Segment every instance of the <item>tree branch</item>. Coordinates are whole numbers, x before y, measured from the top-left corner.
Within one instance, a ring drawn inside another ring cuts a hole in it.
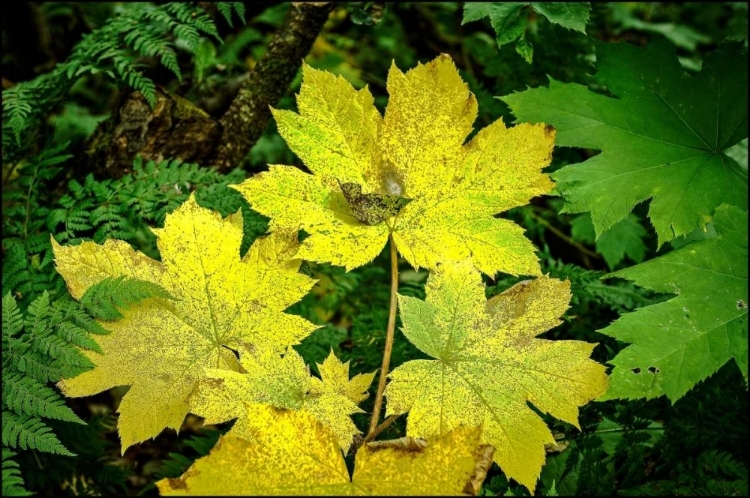
[[[269,106],[276,105],[286,91],[299,68],[303,59],[308,53],[334,6],[333,1],[326,4],[315,3],[297,3],[291,7],[279,31],[269,43],[267,50],[260,59],[241,88],[228,110],[220,120],[223,130],[220,144],[212,163],[219,166],[220,170],[227,171],[238,165],[257,141],[267,126],[271,116]]]

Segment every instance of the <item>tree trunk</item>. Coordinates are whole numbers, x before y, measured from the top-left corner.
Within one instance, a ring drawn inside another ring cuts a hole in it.
[[[333,7],[333,2],[300,3],[292,4],[281,29],[270,42],[266,51],[252,71],[247,81],[243,84],[231,105],[220,121],[223,128],[221,142],[213,162],[223,171],[227,171],[239,164],[263,133],[271,117],[269,106],[276,105],[286,91],[299,68],[303,59],[307,55]]]
[[[86,143],[87,169],[103,177],[118,178],[129,172],[135,156],[139,154],[145,159],[159,161],[165,158],[177,158],[207,166],[218,166],[224,173],[239,165],[266,128],[271,117],[270,106],[275,106],[285,93],[333,8],[333,2],[312,2],[308,3],[293,3],[282,25],[269,43],[266,51],[240,87],[229,108],[218,121],[190,102],[178,96],[169,95],[159,88],[156,107],[150,108],[139,91],[125,96],[111,118],[102,123]]]

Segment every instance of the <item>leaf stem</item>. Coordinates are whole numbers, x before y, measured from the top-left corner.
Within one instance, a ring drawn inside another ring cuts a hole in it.
[[[386,337],[386,341],[380,373],[378,388],[374,404],[373,411],[367,438],[372,439],[376,434],[372,435],[377,429],[389,366],[392,349],[395,330],[397,306],[398,276],[398,257],[394,241],[391,234],[389,237],[391,264],[391,285],[390,306]]]
[[[394,415],[389,416],[382,424],[380,424],[377,428],[373,430],[366,436],[362,442],[362,444],[368,443],[380,434],[384,430],[394,422],[399,415]]]
[[[536,221],[544,226],[557,236],[583,253],[594,258],[601,259],[600,255],[588,249],[571,238],[548,222],[543,218],[535,213],[531,212],[530,215]]]

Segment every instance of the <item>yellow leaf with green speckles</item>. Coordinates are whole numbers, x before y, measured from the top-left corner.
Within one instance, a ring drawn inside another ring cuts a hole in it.
[[[206,374],[189,400],[191,412],[204,418],[206,424],[217,424],[237,418],[232,432],[239,437],[253,438],[245,413],[245,404],[267,404],[275,407],[309,412],[334,433],[341,448],[346,452],[358,430],[350,418],[353,413],[362,413],[357,404],[367,397],[366,393],[375,374],[357,375],[349,380],[348,363],[342,364],[332,352],[320,367],[321,379],[312,376],[302,357],[292,348],[288,348],[282,356],[276,351],[257,349],[253,351],[243,351],[239,357],[244,373],[223,369],[206,369]]]
[[[59,386],[67,396],[75,397],[92,395],[116,386],[130,386],[119,407],[119,429],[123,451],[133,444],[154,437],[167,427],[179,429],[188,411],[187,398],[207,367],[231,370],[238,370],[237,359],[231,349],[241,351],[262,343],[265,348],[280,351],[306,337],[317,327],[301,317],[285,314],[284,310],[308,292],[315,281],[297,272],[300,262],[292,258],[297,249],[296,233],[279,231],[256,241],[242,259],[239,253],[243,232],[240,212],[223,219],[219,214],[200,207],[192,197],[166,218],[164,229],[154,229],[162,262],[150,259],[123,241],[108,240],[102,246],[91,242],[62,247],[52,240],[56,266],[74,298],[79,299],[87,289],[107,277],[127,276],[159,284],[175,297],[174,301],[147,299],[125,311],[123,320],[106,323],[111,335],[96,337],[103,353],[84,352],[97,367],[76,377],[62,380]]]
[[[440,262],[457,262],[472,256],[474,265],[484,273],[540,274],[539,265],[532,244],[524,237],[522,228],[508,220],[496,219],[494,215],[528,202],[532,197],[550,192],[554,183],[540,171],[550,163],[555,131],[541,124],[523,124],[509,129],[499,120],[480,131],[470,142],[464,144],[477,114],[476,100],[460,77],[450,57],[443,55],[404,74],[392,64],[387,83],[390,99],[384,117],[379,116],[367,87],[357,91],[341,77],[303,66],[303,82],[298,99],[299,112],[273,111],[280,133],[313,174],[307,174],[294,167],[276,165],[236,187],[257,211],[271,218],[270,229],[302,229],[311,235],[303,241],[297,256],[312,261],[333,263],[350,269],[364,265],[378,255],[391,234],[400,253],[415,267],[435,268]]]
[[[318,368],[322,380],[316,382],[317,386],[316,389],[320,391],[331,390],[347,397],[353,402],[357,404],[368,397],[367,391],[373,380],[375,372],[364,374],[358,374],[349,379],[349,362],[343,363],[333,354],[333,349],[329,355],[322,364],[318,364]]]
[[[408,413],[407,436],[428,437],[444,434],[459,426],[483,426],[481,442],[495,446],[494,458],[508,477],[515,479],[532,492],[545,460],[544,444],[554,443],[554,438],[544,422],[527,405],[528,400],[540,410],[578,427],[578,407],[604,393],[607,387],[605,367],[589,359],[594,344],[570,340],[551,341],[534,337],[559,324],[570,298],[569,283],[542,276],[535,280],[522,282],[486,302],[480,273],[473,269],[469,261],[458,264],[441,266],[428,277],[425,301],[410,297],[398,296],[404,335],[419,349],[435,360],[410,360],[391,372],[385,393],[388,415]]]
[[[475,428],[459,428],[444,436],[425,442],[409,438],[366,444],[357,451],[353,478],[349,474],[334,434],[309,413],[275,409],[266,405],[246,405],[249,430],[256,436],[252,441],[233,435],[234,429],[220,439],[209,455],[198,460],[179,478],[161,480],[156,483],[161,495],[233,495],[237,496],[270,495],[300,496],[305,495],[351,496],[382,495],[450,495],[475,494],[491,462],[491,448],[479,445],[479,430]]]

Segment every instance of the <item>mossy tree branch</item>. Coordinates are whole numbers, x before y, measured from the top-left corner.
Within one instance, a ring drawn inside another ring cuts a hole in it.
[[[265,130],[271,117],[269,106],[276,105],[287,89],[317,37],[334,6],[333,2],[318,2],[304,3],[300,2],[292,5],[280,29],[269,43],[267,49],[243,84],[228,110],[220,120],[223,130],[221,140],[213,164],[219,166],[221,170],[226,171],[238,165]]]
[[[98,130],[88,139],[86,147],[86,169],[104,177],[119,178],[128,172],[136,155],[140,155],[145,159],[158,161],[171,157],[208,166],[219,166],[221,172],[227,172],[239,165],[266,128],[271,117],[269,106],[275,106],[287,90],[327,19],[335,2],[299,2],[291,5],[283,23],[268,45],[266,51],[244,81],[228,109],[218,121],[187,100],[157,88],[157,104],[152,108],[138,91],[126,95],[111,118],[101,123]]]

